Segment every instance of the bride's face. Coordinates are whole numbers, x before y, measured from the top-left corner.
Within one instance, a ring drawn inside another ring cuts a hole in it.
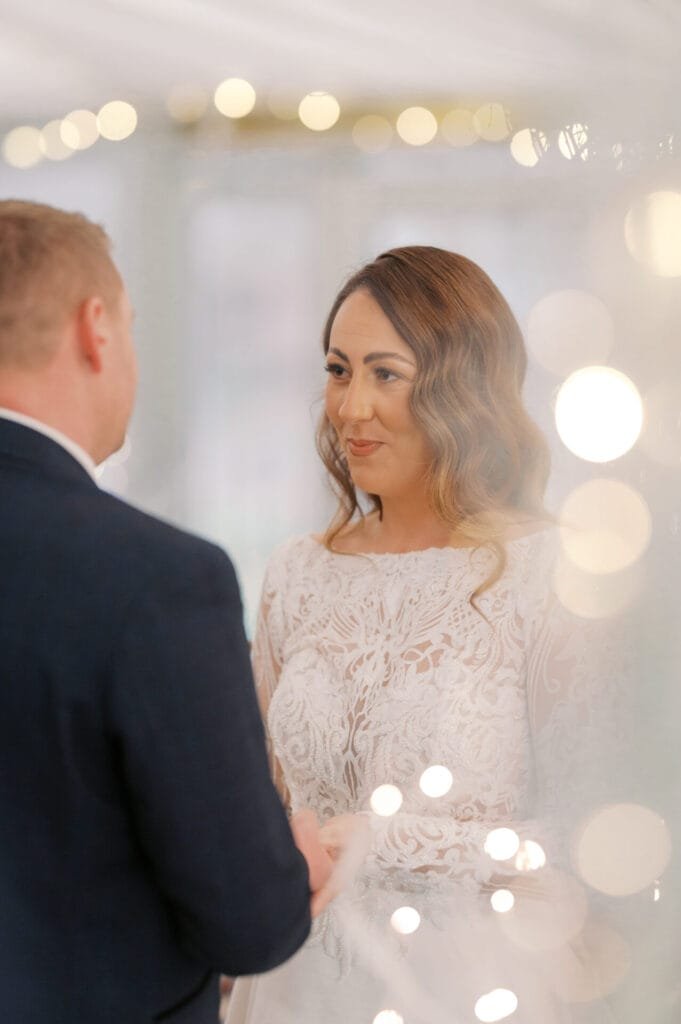
[[[368,291],[360,289],[351,294],[340,307],[333,322],[326,367],[328,374],[325,401],[326,413],[337,433],[355,486],[366,492],[385,498],[398,497],[423,488],[427,469],[431,460],[425,434],[415,420],[408,401],[417,370],[414,354]]]

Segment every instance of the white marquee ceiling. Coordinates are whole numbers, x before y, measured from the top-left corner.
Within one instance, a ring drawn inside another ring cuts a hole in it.
[[[0,120],[53,118],[76,106],[95,106],[114,97],[128,98],[142,106],[160,106],[171,87],[190,82],[211,89],[223,78],[234,75],[250,79],[261,97],[278,88],[305,93],[316,88],[333,91],[342,102],[357,105],[386,97],[416,102],[434,98],[474,96],[543,105],[574,103],[651,116],[675,117],[681,78],[681,0],[345,0],[88,0],[0,0]]]

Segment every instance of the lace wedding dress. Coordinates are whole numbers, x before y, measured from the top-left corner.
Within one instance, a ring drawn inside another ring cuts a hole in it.
[[[570,1002],[585,1003],[584,965],[589,913],[584,892],[568,867],[568,835],[586,809],[584,790],[595,792],[594,758],[602,749],[602,729],[612,681],[603,665],[615,663],[587,623],[561,608],[550,587],[558,532],[551,528],[508,542],[504,575],[471,605],[471,594],[488,575],[496,557],[486,549],[437,548],[400,554],[332,554],[312,537],[292,539],[274,553],[267,571],[253,650],[256,680],[267,723],[275,779],[292,811],[312,807],[321,823],[336,815],[364,813],[371,824],[371,845],[363,865],[343,894],[320,916],[307,943],[291,960],[269,974],[236,982],[228,1024],[371,1024],[378,1015],[378,1024],[455,1024],[476,1020],[475,1007],[488,1015],[513,1011],[517,1022],[571,1020]],[[489,832],[501,827],[514,829],[524,846],[510,859],[495,861],[484,849]],[[383,818],[369,810],[373,791],[386,783],[399,788],[403,801],[397,813]],[[446,766],[454,781],[446,795],[429,798],[418,785],[425,768]],[[508,914],[494,912],[489,896],[507,877],[517,904]],[[410,935],[398,934],[390,922],[396,908],[416,909],[421,923]],[[524,841],[538,842],[549,861],[539,872],[524,870],[536,863],[537,849]],[[579,992],[566,991],[565,973]]]

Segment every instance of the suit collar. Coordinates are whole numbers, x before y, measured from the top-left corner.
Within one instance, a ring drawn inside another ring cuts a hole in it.
[[[9,460],[26,464],[49,475],[56,476],[97,487],[96,483],[83,464],[57,441],[30,426],[0,417],[0,461]]]

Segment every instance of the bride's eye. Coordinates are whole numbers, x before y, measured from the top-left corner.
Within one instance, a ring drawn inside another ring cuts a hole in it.
[[[398,375],[392,371],[384,367],[377,367],[374,372],[379,381],[388,383],[387,382],[400,379]]]
[[[324,367],[325,372],[329,374],[329,375],[338,379],[342,378],[347,369],[338,363],[327,363]]]

